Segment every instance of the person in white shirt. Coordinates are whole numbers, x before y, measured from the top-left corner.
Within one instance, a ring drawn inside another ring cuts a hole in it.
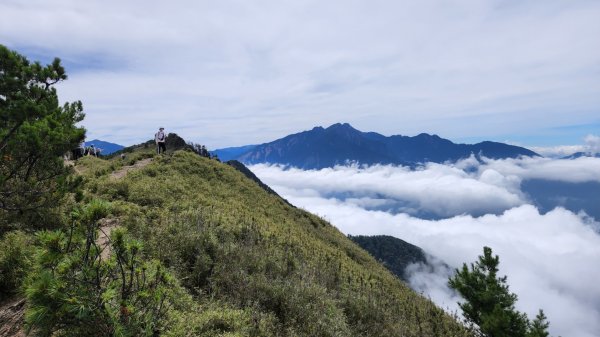
[[[155,135],[155,140],[157,147],[157,152],[158,154],[166,152],[166,144],[165,146],[166,135],[164,132],[164,128],[160,127],[158,132]]]

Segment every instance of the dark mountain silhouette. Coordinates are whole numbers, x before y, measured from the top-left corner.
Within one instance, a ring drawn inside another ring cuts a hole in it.
[[[422,249],[403,240],[390,236],[385,235],[369,236],[361,236],[363,235],[353,236],[349,235],[348,237],[362,248],[368,252],[379,261],[394,274],[403,280],[408,282],[408,276],[405,271],[407,266],[414,263],[420,263],[427,264],[426,255]]]
[[[96,139],[93,140],[85,142],[85,146],[95,145],[93,146],[102,150],[101,154],[106,155],[111,154],[124,148],[124,146],[117,144],[100,140]]]
[[[211,151],[211,155],[216,155],[221,161],[225,162],[237,158],[241,155],[245,153],[250,151],[258,145],[245,145],[247,146],[236,147],[232,147],[220,149],[213,151]]]
[[[387,137],[374,132],[364,132],[354,129],[351,125],[338,123],[327,128],[316,127],[311,130],[290,135],[272,142],[254,146],[234,159],[250,164],[261,163],[274,163],[288,165],[306,169],[330,167],[349,162],[357,162],[361,164],[388,164],[411,165],[428,162],[434,162],[438,163],[457,160],[468,157],[472,154],[478,157],[484,156],[492,159],[513,158],[521,156],[539,156],[534,152],[521,147],[488,141],[475,144],[457,144],[436,135],[422,134],[412,137],[398,135]],[[228,148],[230,154],[242,148]]]
[[[600,153],[582,152],[577,152],[573,154],[562,158],[563,159],[575,159],[583,157],[589,157],[600,158]]]

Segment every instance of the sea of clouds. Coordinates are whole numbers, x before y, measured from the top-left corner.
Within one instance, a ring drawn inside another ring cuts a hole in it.
[[[597,283],[600,278],[600,222],[584,213],[559,207],[544,213],[535,206],[529,194],[521,189],[521,182],[532,179],[580,184],[600,182],[600,158],[583,158],[570,160],[530,158],[479,161],[472,157],[455,163],[441,164],[430,163],[416,169],[399,166],[381,165],[366,167],[355,165],[315,170],[305,170],[265,164],[250,166],[251,170],[264,182],[293,204],[326,218],[346,234],[361,235],[388,234],[422,247],[430,256],[429,266],[415,265],[409,266],[411,287],[429,296],[442,307],[456,311],[459,298],[447,286],[448,276],[465,262],[474,262],[484,246],[492,247],[494,253],[500,255],[500,273],[507,275],[510,289],[519,296],[517,308],[533,317],[541,307],[551,322],[550,330],[553,335],[588,337],[600,335],[600,288]]]

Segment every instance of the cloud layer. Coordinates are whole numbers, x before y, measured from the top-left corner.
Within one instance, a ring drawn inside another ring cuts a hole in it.
[[[0,2],[0,41],[35,59],[49,60],[59,55],[66,63],[70,79],[59,87],[62,100],[81,99],[85,105],[90,136],[127,144],[148,139],[160,123],[190,140],[215,148],[262,142],[315,126],[348,121],[360,129],[395,134],[436,133],[456,140],[509,139],[527,134],[541,143],[555,142],[548,136],[568,136],[570,144],[584,136],[575,130],[566,135],[551,128],[574,124],[598,127],[600,51],[596,46],[600,28],[600,3],[593,1],[442,1],[317,1],[285,2],[268,0],[258,3],[232,0],[159,2],[135,1],[9,1]]]
[[[379,165],[370,167],[348,166],[306,171],[291,168],[282,171],[282,167],[261,164],[252,166],[252,170],[269,185],[280,188],[282,195],[295,195],[304,197],[333,198],[370,210],[380,210],[392,213],[406,213],[416,216],[430,218],[441,218],[464,214],[481,215],[490,213],[499,214],[516,206],[531,203],[530,197],[520,189],[522,181],[528,179],[540,179],[573,183],[600,182],[600,159],[584,157],[572,160],[557,160],[545,158],[530,158],[499,160],[486,159],[482,164],[473,157],[453,164],[439,164],[431,163],[415,170],[405,167]]]
[[[575,336],[597,336],[600,329],[600,289],[597,285],[600,273],[595,267],[600,258],[600,224],[591,218],[561,208],[542,214],[530,204],[518,184],[523,179],[535,177],[560,181],[600,181],[600,159],[556,160],[533,159],[488,161],[480,165],[471,159],[452,165],[430,164],[415,172],[403,167],[379,166],[365,168],[353,167],[339,167],[317,171],[306,171],[261,165],[251,167],[258,177],[291,202],[329,220],[345,233],[370,235],[385,234],[396,236],[421,247],[428,253],[441,259],[452,267],[459,267],[464,262],[474,261],[485,245],[492,247],[501,260],[500,271],[507,275],[511,290],[519,295],[518,308],[533,317],[539,308],[543,308],[551,322],[551,331],[554,335]],[[446,286],[447,277],[451,271],[434,262],[435,269],[412,266],[411,286],[422,291],[444,307],[455,309],[457,297]],[[444,216],[434,220],[423,219],[400,210],[386,209],[386,205],[396,204],[404,198],[413,209],[443,210]],[[491,214],[472,216],[470,212],[483,213],[491,210]]]
[[[578,152],[582,152],[594,155],[596,154],[600,154],[600,136],[591,134],[584,137],[584,145],[570,145],[543,147],[537,147],[533,146],[528,148],[543,156],[553,158],[561,158],[566,157]]]
[[[585,151],[590,153],[593,154],[600,154],[600,136],[594,135],[587,135],[585,138],[585,143],[586,143],[585,147]]]

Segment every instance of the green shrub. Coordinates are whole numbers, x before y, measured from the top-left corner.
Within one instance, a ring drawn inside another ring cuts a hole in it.
[[[25,276],[31,268],[34,249],[32,237],[21,231],[13,231],[6,234],[0,241],[0,300],[17,292],[19,289]]]
[[[239,309],[231,308],[227,303],[219,302],[215,302],[203,307],[180,314],[174,320],[174,324],[165,334],[165,336],[180,337],[190,336],[199,337],[234,337],[259,336],[263,337],[278,336],[277,331],[275,318],[271,315],[258,313],[252,308]]]
[[[110,257],[102,256],[102,248],[97,245],[98,226],[97,221],[110,213],[112,207],[106,202],[95,200],[73,213],[74,226],[69,231],[41,232],[37,234],[40,246],[37,250],[33,272],[27,281],[25,292],[28,304],[26,315],[26,324],[40,335],[79,336],[152,336],[168,326],[168,311],[180,295],[177,283],[168,272],[158,261],[145,259],[143,252],[143,244],[127,236],[124,229],[113,229],[110,239]]]
[[[103,179],[96,184],[94,190],[97,194],[103,197],[112,201],[117,200],[126,200],[129,196],[129,184],[128,184],[122,180],[108,179]]]

